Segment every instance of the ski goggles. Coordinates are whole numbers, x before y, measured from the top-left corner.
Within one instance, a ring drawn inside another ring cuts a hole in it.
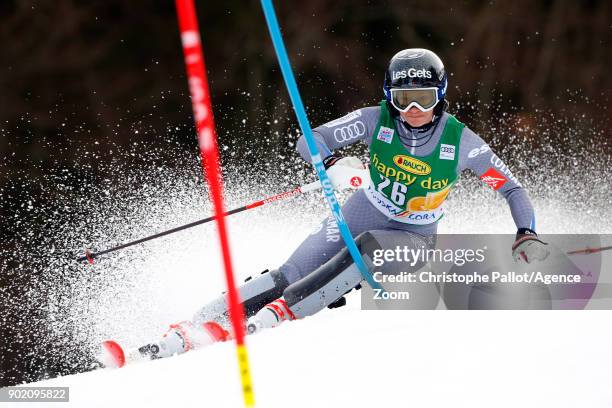
[[[390,89],[392,106],[401,112],[406,112],[414,106],[424,112],[432,110],[438,102],[438,90],[435,86],[430,88],[417,88],[413,89],[395,88]]]

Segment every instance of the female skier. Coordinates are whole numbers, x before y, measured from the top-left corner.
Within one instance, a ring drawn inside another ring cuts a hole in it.
[[[480,137],[453,116],[446,112],[447,73],[441,60],[435,53],[425,49],[404,49],[391,58],[384,79],[384,100],[377,106],[363,108],[314,129],[314,134],[330,178],[335,185],[345,166],[363,169],[361,161],[354,157],[341,158],[332,151],[360,141],[369,145],[370,163],[370,186],[351,195],[342,208],[342,212],[364,258],[369,262],[375,249],[394,247],[399,244],[417,248],[430,246],[436,233],[438,223],[444,214],[444,203],[462,171],[470,168],[486,185],[501,193],[507,201],[517,228],[516,240],[512,247],[514,259],[523,262],[545,259],[549,251],[535,233],[534,211],[526,192],[508,168]],[[239,290],[248,320],[247,327],[250,333],[279,324],[283,321],[309,316],[337,301],[345,293],[360,284],[363,278],[355,266],[340,236],[333,218],[326,218],[316,232],[310,235],[279,268],[247,281]],[[140,347],[137,354],[151,358],[165,357],[227,338],[227,307],[225,295],[221,295],[196,313],[192,320],[173,325],[160,341]],[[305,161],[311,160],[303,136],[297,142],[298,151]]]

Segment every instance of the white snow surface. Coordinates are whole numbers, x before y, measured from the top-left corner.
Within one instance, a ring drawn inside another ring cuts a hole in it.
[[[291,322],[249,338],[248,343],[257,407],[415,407],[438,406],[471,407],[609,407],[612,403],[610,380],[612,329],[609,323],[612,313],[607,311],[443,311],[361,311],[356,307],[358,296],[353,295],[349,306],[335,311],[326,310],[318,315],[298,322]],[[117,370],[108,369],[46,381],[36,385],[70,387],[70,403],[52,405],[72,407],[242,407],[234,345],[227,342],[164,360],[132,364]],[[14,404],[23,407],[36,404]]]
[[[351,292],[348,307],[324,311],[312,317],[282,325],[247,339],[257,406],[264,407],[514,407],[612,407],[610,380],[612,361],[612,311],[359,311],[359,293]],[[88,301],[87,313],[75,308],[75,315],[81,325],[95,328],[95,341],[113,337],[128,349],[155,340],[174,322],[190,318],[199,307],[225,289],[215,227],[209,224],[143,246],[147,256],[93,267],[98,276],[115,277],[116,284]],[[106,369],[27,385],[70,386],[70,404],[53,403],[52,407],[243,407],[234,343],[226,342],[164,360],[132,364],[118,370]],[[304,212],[306,198],[296,198],[232,216],[229,221],[237,281],[262,270],[279,266],[328,213],[324,204]],[[492,192],[474,206],[473,196],[454,200],[439,232],[488,233],[515,231],[507,205]],[[542,232],[569,232],[558,216],[571,208],[561,197],[556,200],[535,200]],[[611,232],[609,208],[599,217],[584,213],[572,232]],[[202,216],[202,209],[195,205],[190,209],[181,208],[180,214],[169,207],[167,216],[156,215],[162,224],[177,225]],[[151,216],[141,219],[142,229],[151,228]],[[245,203],[229,197],[228,209]],[[37,406],[21,402],[14,407]],[[310,200],[321,200],[313,194]]]

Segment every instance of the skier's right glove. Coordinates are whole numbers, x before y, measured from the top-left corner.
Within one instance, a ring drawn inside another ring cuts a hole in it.
[[[359,158],[355,157],[346,157],[342,158],[335,155],[331,155],[324,159],[323,163],[327,170],[327,173],[335,189],[339,190],[346,189],[366,188],[369,183],[369,175],[367,170]]]

